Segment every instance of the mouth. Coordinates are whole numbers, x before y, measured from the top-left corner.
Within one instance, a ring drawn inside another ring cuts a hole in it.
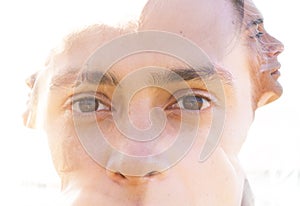
[[[271,75],[276,81],[280,76],[280,72],[279,69],[274,69],[276,70],[272,70]]]
[[[266,73],[269,73],[274,80],[276,80],[280,77],[280,73],[279,68],[280,70],[281,65],[280,63],[276,61],[277,62],[272,63],[262,66],[262,71]]]

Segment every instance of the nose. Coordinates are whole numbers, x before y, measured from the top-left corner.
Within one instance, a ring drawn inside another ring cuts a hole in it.
[[[144,88],[143,90],[136,92],[131,98],[127,97],[124,102],[123,106],[115,113],[114,118],[116,126],[121,133],[128,139],[138,143],[146,142],[150,142],[158,137],[165,129],[167,123],[167,119],[164,111],[161,105],[154,100],[154,95],[151,88]]]
[[[132,185],[141,185],[146,184],[153,179],[162,179],[164,176],[164,174],[156,171],[153,171],[148,173],[143,176],[131,176],[123,174],[120,172],[115,172],[107,170],[106,171],[106,175],[113,181],[119,184]]]
[[[276,39],[277,38],[271,37],[270,37],[271,39],[269,43],[267,43],[267,49],[269,58],[270,57],[276,57],[284,51],[284,47],[283,43]]]
[[[150,128],[152,124],[150,117],[151,110],[153,106],[152,106],[150,101],[148,97],[147,99],[145,99],[137,101],[137,103],[134,101],[133,100],[129,108],[128,114],[130,122],[136,129],[142,130],[146,130]]]

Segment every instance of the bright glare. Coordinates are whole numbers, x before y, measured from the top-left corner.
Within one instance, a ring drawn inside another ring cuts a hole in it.
[[[58,0],[46,1],[30,0],[26,1],[16,0],[0,2],[1,35],[0,42],[1,68],[2,74],[0,91],[2,96],[0,121],[2,134],[0,139],[1,163],[0,190],[1,194],[0,205],[44,205],[57,196],[59,189],[59,180],[53,168],[45,136],[40,131],[32,131],[23,127],[21,115],[25,107],[27,93],[24,80],[31,73],[42,68],[45,59],[50,49],[58,43],[64,35],[76,28],[98,22],[117,23],[136,17],[146,0],[110,0],[62,1]],[[284,94],[279,101],[258,110],[255,122],[249,133],[248,138],[241,152],[241,161],[250,178],[257,201],[257,205],[300,205],[300,133],[298,129],[300,125],[299,92],[298,79],[300,75],[298,51],[300,32],[298,28],[300,15],[295,1],[255,0],[256,4],[265,17],[265,23],[269,32],[285,44],[285,52],[279,57],[282,64],[280,81],[284,87]],[[133,10],[125,9],[130,6]]]

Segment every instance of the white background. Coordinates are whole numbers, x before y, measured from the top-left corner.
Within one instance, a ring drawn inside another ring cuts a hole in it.
[[[1,102],[0,123],[1,127],[0,146],[0,205],[28,205],[32,206],[43,205],[58,195],[59,180],[52,166],[46,140],[42,133],[25,129],[22,125],[21,115],[25,108],[25,104],[27,91],[23,79],[33,72],[42,68],[45,59],[50,49],[66,34],[73,29],[86,24],[98,22],[100,18],[113,23],[121,17],[125,20],[135,16],[133,12],[127,12],[123,8],[134,5],[138,10],[143,4],[144,0],[125,0],[119,1],[115,0],[105,1],[105,6],[99,3],[104,0],[66,1],[55,0],[49,1],[27,0],[13,0],[4,2],[0,0],[0,59],[1,84],[0,88]],[[299,54],[300,38],[299,23],[300,15],[298,2],[290,0],[255,0],[258,7],[263,13],[267,30],[285,44],[285,51],[279,58],[282,64],[280,81],[284,88],[284,94],[278,101],[258,110],[256,118],[240,156],[243,166],[248,173],[256,196],[258,205],[286,206],[300,205],[300,108],[299,101],[300,81]]]

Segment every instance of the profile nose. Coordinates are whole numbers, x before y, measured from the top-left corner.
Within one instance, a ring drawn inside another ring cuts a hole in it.
[[[271,37],[272,38],[270,42],[267,44],[268,56],[271,57],[276,57],[284,51],[284,47],[283,43],[276,39],[277,38]]]

